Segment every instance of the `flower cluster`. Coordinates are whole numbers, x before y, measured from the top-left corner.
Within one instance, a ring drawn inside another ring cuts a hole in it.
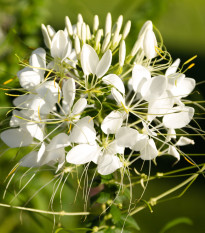
[[[179,147],[195,142],[187,137],[178,137],[176,130],[181,130],[189,124],[194,115],[194,108],[185,105],[184,97],[188,96],[193,90],[195,86],[195,80],[187,77],[179,68],[180,60],[172,61],[171,57],[160,41],[158,42],[154,31],[152,22],[148,21],[144,24],[130,53],[126,52],[125,40],[129,33],[132,23],[128,21],[122,30],[123,16],[119,17],[112,27],[111,13],[107,14],[104,30],[99,27],[99,17],[94,15],[93,30],[83,21],[82,15],[78,15],[77,24],[72,25],[68,17],[65,18],[65,29],[56,32],[51,26],[42,25],[42,31],[47,51],[41,47],[33,51],[28,63],[22,63],[25,67],[17,73],[21,88],[21,94],[13,100],[14,107],[10,121],[10,128],[1,133],[1,140],[11,148],[29,147],[30,152],[19,161],[19,165],[25,167],[39,167],[47,164],[55,167],[56,172],[66,167],[90,163],[96,163],[98,173],[105,175],[127,168],[138,159],[147,160],[152,160],[164,154],[169,154],[179,160],[182,153]]]

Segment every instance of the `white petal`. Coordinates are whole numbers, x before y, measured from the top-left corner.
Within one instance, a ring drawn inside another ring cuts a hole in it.
[[[61,169],[65,162],[65,155],[64,157],[64,161],[60,161],[58,162],[58,166],[56,170],[56,173]]]
[[[144,51],[146,56],[148,59],[152,59],[152,58],[156,57],[157,54],[155,49],[156,49],[155,47],[157,46],[157,42],[154,32],[151,30],[147,30],[145,33],[144,37],[143,46]]]
[[[50,37],[51,38],[53,38],[56,33],[56,32],[53,27],[52,27],[49,25],[47,25],[47,30]]]
[[[176,112],[168,114],[163,117],[163,123],[165,127],[170,128],[176,129],[185,127],[185,126],[189,124],[189,123],[192,119],[194,114],[194,108],[190,107],[182,107],[184,108],[178,107],[174,107],[172,111],[172,112],[174,111]]]
[[[188,96],[193,90],[195,88],[196,82],[194,79],[190,78],[184,78],[180,83],[176,82],[176,84],[172,90],[171,90],[174,96],[181,98],[184,97]]]
[[[166,140],[167,142],[171,140],[172,138],[176,139],[176,131],[174,129],[170,128],[169,128],[167,132]]]
[[[124,147],[120,146],[117,144],[117,140],[113,140],[107,147],[106,149],[106,153],[109,154],[118,154],[116,153],[123,154],[124,152]]]
[[[67,162],[74,164],[84,164],[92,161],[96,156],[96,154],[99,154],[99,147],[98,147],[95,145],[82,144],[74,147],[68,152],[66,158]]]
[[[138,64],[136,64],[133,69],[132,72],[132,80],[131,78],[132,82],[133,90],[136,92],[140,92],[141,86],[143,82],[144,84],[144,82],[149,80],[150,78],[151,80],[151,75],[150,71],[143,66]]]
[[[122,113],[121,113],[118,111],[113,111],[108,115],[106,116],[101,125],[101,127],[102,131],[106,134],[115,134],[119,128],[120,128],[123,122],[123,117]]]
[[[45,144],[46,143],[42,143],[40,148],[38,152],[37,153],[37,161],[38,163],[41,159],[45,151],[45,147],[46,149]]]
[[[113,74],[111,74],[104,76],[102,79],[102,81],[106,84],[111,85],[115,87],[117,89],[123,94],[125,94],[125,90],[123,82],[117,75]]]
[[[45,45],[50,49],[51,45],[51,40],[49,35],[47,29],[43,23],[41,26],[41,27],[44,40]]]
[[[142,27],[139,33],[138,37],[142,36],[147,30],[153,30],[153,26],[152,21],[149,20],[145,22]]]
[[[144,134],[138,134],[136,143],[135,144],[134,146],[133,144],[132,150],[137,151],[142,151],[145,147],[147,143],[149,138],[148,135]]]
[[[48,146],[46,148],[47,151],[55,150],[57,149],[66,147],[70,145],[69,136],[66,134],[64,133],[60,133],[54,137],[50,142]]]
[[[72,110],[72,114],[75,115],[77,115],[81,113],[85,108],[87,104],[87,100],[84,98],[80,98],[74,105]]]
[[[46,68],[46,52],[43,48],[39,48],[33,51],[31,56],[29,60],[29,64],[31,65],[34,70],[35,71],[37,72],[41,70],[44,72],[46,72],[42,69],[37,69],[40,68]],[[36,70],[35,68],[36,66]]]
[[[65,31],[59,30],[55,35],[52,40],[51,45],[51,49],[50,49],[52,57],[56,58],[60,58],[62,60],[66,58],[69,54],[71,51],[71,45],[66,36],[64,32]]]
[[[85,75],[89,75],[90,73],[95,74],[96,70],[99,60],[97,53],[95,51],[90,45],[84,44],[82,48],[81,55],[81,65]]]
[[[37,152],[35,151],[33,151],[31,152],[25,156],[20,160],[20,166],[25,167],[37,167],[42,165],[40,160],[39,164],[37,161]]]
[[[94,124],[92,118],[88,116],[86,116],[78,121],[71,132],[70,137],[70,141],[76,143],[87,143],[94,144],[95,142],[96,136],[96,132],[94,128]]]
[[[125,100],[123,96],[114,88],[112,88],[111,91],[112,95],[116,101],[118,105],[122,106],[122,103],[126,108],[125,104]]]
[[[26,67],[25,69],[24,69],[17,73],[17,75],[19,79],[20,85],[24,88],[28,90],[29,90],[35,87],[40,84],[41,80],[41,78],[40,74],[34,71],[29,70],[28,71]]]
[[[122,167],[122,162],[120,162],[120,160],[117,156],[108,154],[104,154],[100,156],[99,155],[98,162],[98,168],[97,166],[98,173],[100,173],[102,175],[107,175],[112,173],[116,170]]]
[[[64,82],[62,92],[63,90],[63,103],[68,106],[69,110],[72,106],[75,98],[76,89],[75,86],[75,82],[73,78],[70,78]]]
[[[59,101],[59,97],[61,96],[60,88],[58,84],[56,82],[52,81],[46,81],[37,88],[36,91],[39,95],[41,98],[45,100],[46,104],[48,104],[50,108],[54,108],[52,107]]]
[[[10,147],[12,148],[28,146],[28,145],[32,144],[33,140],[29,132],[26,131],[21,129],[10,129],[6,130],[1,133],[1,137],[2,141]]]
[[[109,50],[105,52],[98,64],[96,68],[96,76],[99,78],[103,76],[108,70],[111,64],[112,58],[112,52]]]
[[[37,96],[35,96],[31,99],[28,101],[27,100],[27,105],[26,105],[28,109],[28,110],[32,111],[35,116],[38,116],[40,112],[40,116],[41,114],[45,114],[45,115],[49,113],[52,109],[52,108],[49,104],[48,105],[44,99],[36,95]]]
[[[155,117],[159,117],[162,116],[172,109],[172,108],[174,104],[174,99],[170,93],[166,91],[157,99],[153,101],[150,101],[148,107],[148,116],[147,120],[151,122]]]
[[[13,104],[16,106],[18,106],[24,108],[24,106],[25,108],[24,103],[26,103],[27,99],[29,99],[30,95],[23,95],[19,96],[13,100]]]
[[[43,141],[44,136],[43,133],[42,129],[38,126],[40,125],[30,122],[29,121],[26,125],[24,121],[24,126],[22,123],[22,128],[24,128],[25,127],[27,131],[31,134],[31,136],[39,140],[39,141]]]
[[[192,140],[186,137],[182,136],[181,136],[177,142],[176,145],[179,146],[183,146],[191,144],[193,144],[191,145],[195,144],[194,140]]]
[[[127,147],[132,148],[137,142],[138,136],[139,134],[137,130],[127,127],[121,127],[116,134],[115,137],[118,145],[122,147]]]
[[[153,139],[149,139],[148,141],[147,139],[147,142],[145,146],[140,152],[140,158],[144,160],[149,160],[153,159],[158,155],[158,151],[156,147],[155,143]]]
[[[176,72],[178,68],[180,63],[180,59],[179,58],[177,59],[176,60],[167,70],[166,69],[165,76],[168,76],[172,74],[176,73]]]
[[[174,146],[170,145],[168,149],[168,154],[172,155],[173,156],[179,161],[180,159],[180,155],[176,148]]]
[[[166,89],[167,83],[167,78],[166,80],[165,76],[156,76],[149,80],[142,86],[141,93],[144,99],[148,101],[150,101],[159,98],[163,93]]]
[[[47,151],[47,152],[43,161],[43,164],[56,164],[54,163],[58,162],[62,165],[61,166],[64,164],[65,160],[65,152],[64,148],[58,148],[60,149],[50,150],[52,151]],[[59,170],[60,165],[58,168]]]
[[[164,76],[166,77],[168,82],[167,83],[167,90],[171,91],[173,94],[174,95],[175,95],[174,92],[177,91],[177,88],[180,82],[181,82],[185,79],[185,75],[180,73],[173,73],[175,74],[170,74],[168,77]]]
[[[15,127],[24,125],[26,122],[24,121],[26,120],[20,119],[25,117],[23,113],[22,112],[22,111],[13,110],[12,114],[13,112],[13,114],[10,120],[10,122],[9,122],[11,127]],[[22,118],[19,118],[20,117]]]

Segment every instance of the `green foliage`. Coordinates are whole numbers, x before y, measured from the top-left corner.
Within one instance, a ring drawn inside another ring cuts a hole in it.
[[[193,225],[193,224],[192,220],[186,217],[179,217],[181,218],[177,218],[168,222],[161,230],[160,233],[164,233],[168,231],[176,226],[180,224]]]

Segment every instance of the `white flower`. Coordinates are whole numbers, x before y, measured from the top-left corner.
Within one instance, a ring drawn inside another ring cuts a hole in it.
[[[81,64],[83,71],[86,76],[90,74],[96,75],[98,77],[96,78],[101,78],[108,70],[111,64],[112,58],[112,54],[110,50],[104,53],[104,54],[100,61],[99,58],[97,54],[93,48],[90,45],[84,44],[82,49],[81,56]]]
[[[9,129],[2,132],[0,136],[1,136],[1,140],[11,148],[21,147],[28,146],[33,143],[33,139],[31,135],[27,130],[20,128],[14,129]]]
[[[131,55],[134,56],[138,52],[140,48],[144,51],[145,56],[149,59],[151,59],[157,56],[156,48],[157,46],[157,41],[155,35],[153,31],[153,26],[151,21],[146,21],[148,22],[145,22],[141,29],[139,33],[138,38],[131,52]]]
[[[85,98],[81,98],[73,105],[75,99],[76,91],[75,82],[73,78],[70,78],[64,82],[62,90],[63,92],[63,109],[65,113],[69,115],[69,116],[72,120],[76,120],[80,118],[80,114],[85,108],[87,104],[87,100]]]
[[[60,133],[53,138],[49,144],[42,144],[39,151],[33,151],[28,154],[21,159],[20,162],[20,166],[27,167],[37,167],[42,166],[46,164],[51,165],[55,165],[53,164],[58,163],[57,171],[62,167],[65,161],[65,147],[69,146],[70,144],[68,135],[64,133]]]
[[[71,54],[72,47],[72,43],[71,41],[65,33],[64,31],[60,30],[54,35],[54,36],[51,42],[51,44],[50,51],[53,58],[58,58],[62,61]]]
[[[79,128],[80,137],[75,131],[74,135],[76,136],[75,142],[80,143],[82,143],[81,144],[74,147],[69,151],[66,157],[67,162],[71,163],[72,164],[83,164],[91,162],[91,161],[97,164],[97,169],[100,174],[105,175],[113,173],[113,172],[121,167],[122,167],[122,162],[120,162],[120,160],[118,156],[116,156],[117,153],[122,154],[124,153],[124,148],[120,146],[117,145],[116,140],[115,140],[111,142],[110,143],[106,141],[104,142],[104,146],[100,147],[96,142],[93,142],[89,144],[87,142],[86,144],[84,140],[79,140],[79,139],[82,135],[85,139],[85,135],[80,132],[84,132],[87,133],[87,137],[89,134],[90,136],[88,128],[87,130],[78,124],[81,121],[77,121],[79,122],[76,125],[76,130]],[[70,141],[73,141],[73,140],[72,132],[70,136]],[[96,138],[93,133],[93,139]]]
[[[22,87],[28,90],[32,90],[32,89],[37,87],[43,80],[46,66],[46,51],[42,48],[38,48],[32,52],[32,55],[30,56],[29,63],[30,67],[27,67],[19,71],[17,74],[20,83]]]
[[[96,132],[94,128],[94,123],[91,117],[87,116],[78,121],[75,125],[70,134],[69,137],[70,142],[77,143],[94,144],[95,144],[96,136]]]
[[[189,123],[192,119],[194,114],[194,108],[190,107],[180,106],[176,107],[173,107],[163,118],[163,122],[164,126],[168,128],[177,129],[182,128],[189,124]]]
[[[136,151],[140,151],[140,156],[138,157],[144,160],[149,160],[153,159],[158,155],[158,151],[156,147],[155,143],[153,139],[148,137],[148,135],[144,134],[140,134],[137,130],[127,127],[121,127],[118,131],[116,135],[116,140],[118,145],[124,147],[128,147],[132,150]]]
[[[141,93],[141,91],[142,85],[146,82],[151,79],[151,76],[150,71],[143,66],[139,64],[136,64],[133,68],[132,72],[132,76],[130,83],[132,86],[134,91],[137,92]]]

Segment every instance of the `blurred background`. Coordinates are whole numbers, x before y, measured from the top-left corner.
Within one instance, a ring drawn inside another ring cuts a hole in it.
[[[33,49],[44,45],[40,29],[41,23],[52,25],[56,30],[64,29],[64,19],[67,14],[70,18],[72,23],[76,22],[78,13],[82,14],[85,21],[92,27],[93,17],[97,13],[100,18],[100,25],[103,27],[107,12],[111,12],[114,22],[121,13],[125,22],[130,19],[132,23],[131,33],[127,39],[126,46],[129,52],[136,39],[140,28],[146,20],[151,20],[161,33],[166,47],[174,59],[181,58],[182,63],[195,55],[199,56],[195,61],[195,66],[186,72],[187,76],[195,78],[197,83],[203,81],[205,76],[205,0],[199,0],[111,0],[60,0],[56,1],[42,0],[0,0],[0,87],[7,79],[15,79],[10,85],[18,87],[18,81],[15,77],[17,72],[20,68],[18,64],[18,57],[27,59]],[[205,190],[205,184],[204,180],[201,176],[185,194],[182,198],[162,203],[153,208],[154,212],[150,213],[148,208],[136,215],[136,219],[142,230],[139,232],[146,233],[159,233],[160,230],[168,221],[178,217],[188,217],[193,221],[193,225],[180,225],[168,231],[176,233],[204,233],[205,225],[205,216],[204,212],[205,204],[204,198]],[[0,233],[23,232],[51,232],[53,227],[53,218],[48,217],[43,215],[23,212],[6,208],[0,207]],[[14,156],[18,153],[14,150],[3,154],[3,146],[0,150],[0,203],[8,203],[16,189],[14,184],[8,190],[7,199],[2,200],[3,191],[6,187],[5,178],[16,162]],[[48,171],[43,175],[38,175],[27,188],[26,195],[22,194],[14,204],[21,205],[25,204],[29,196],[31,196],[46,183],[52,179]],[[43,209],[47,209],[48,205],[48,201],[54,188],[51,186],[38,193],[38,198],[34,198],[31,202],[31,207]],[[160,180],[149,184],[147,193],[153,193],[153,196],[165,191],[169,187],[173,187],[179,180]],[[68,211],[78,211],[82,210],[80,206],[82,204],[80,198],[75,205],[71,205],[74,195],[74,187],[66,186],[63,193],[65,201]],[[204,141],[195,137],[196,142],[196,146],[184,150],[188,153],[198,153],[203,154],[205,150],[204,145]],[[60,219],[71,229],[78,223],[84,225],[83,219],[74,217],[64,218]],[[0,91],[0,107],[7,107],[12,105],[12,98],[5,95],[3,91]],[[158,171],[164,171],[165,166],[168,170],[172,169],[172,161],[163,160],[158,163]],[[205,83],[197,86],[198,93],[196,98],[194,95],[193,98],[204,99],[205,89]],[[1,130],[7,119],[4,115],[9,109],[0,109],[0,121]],[[194,158],[198,164],[204,162],[204,156]],[[200,121],[201,128],[205,129],[204,121]],[[177,166],[184,166],[183,162]]]

